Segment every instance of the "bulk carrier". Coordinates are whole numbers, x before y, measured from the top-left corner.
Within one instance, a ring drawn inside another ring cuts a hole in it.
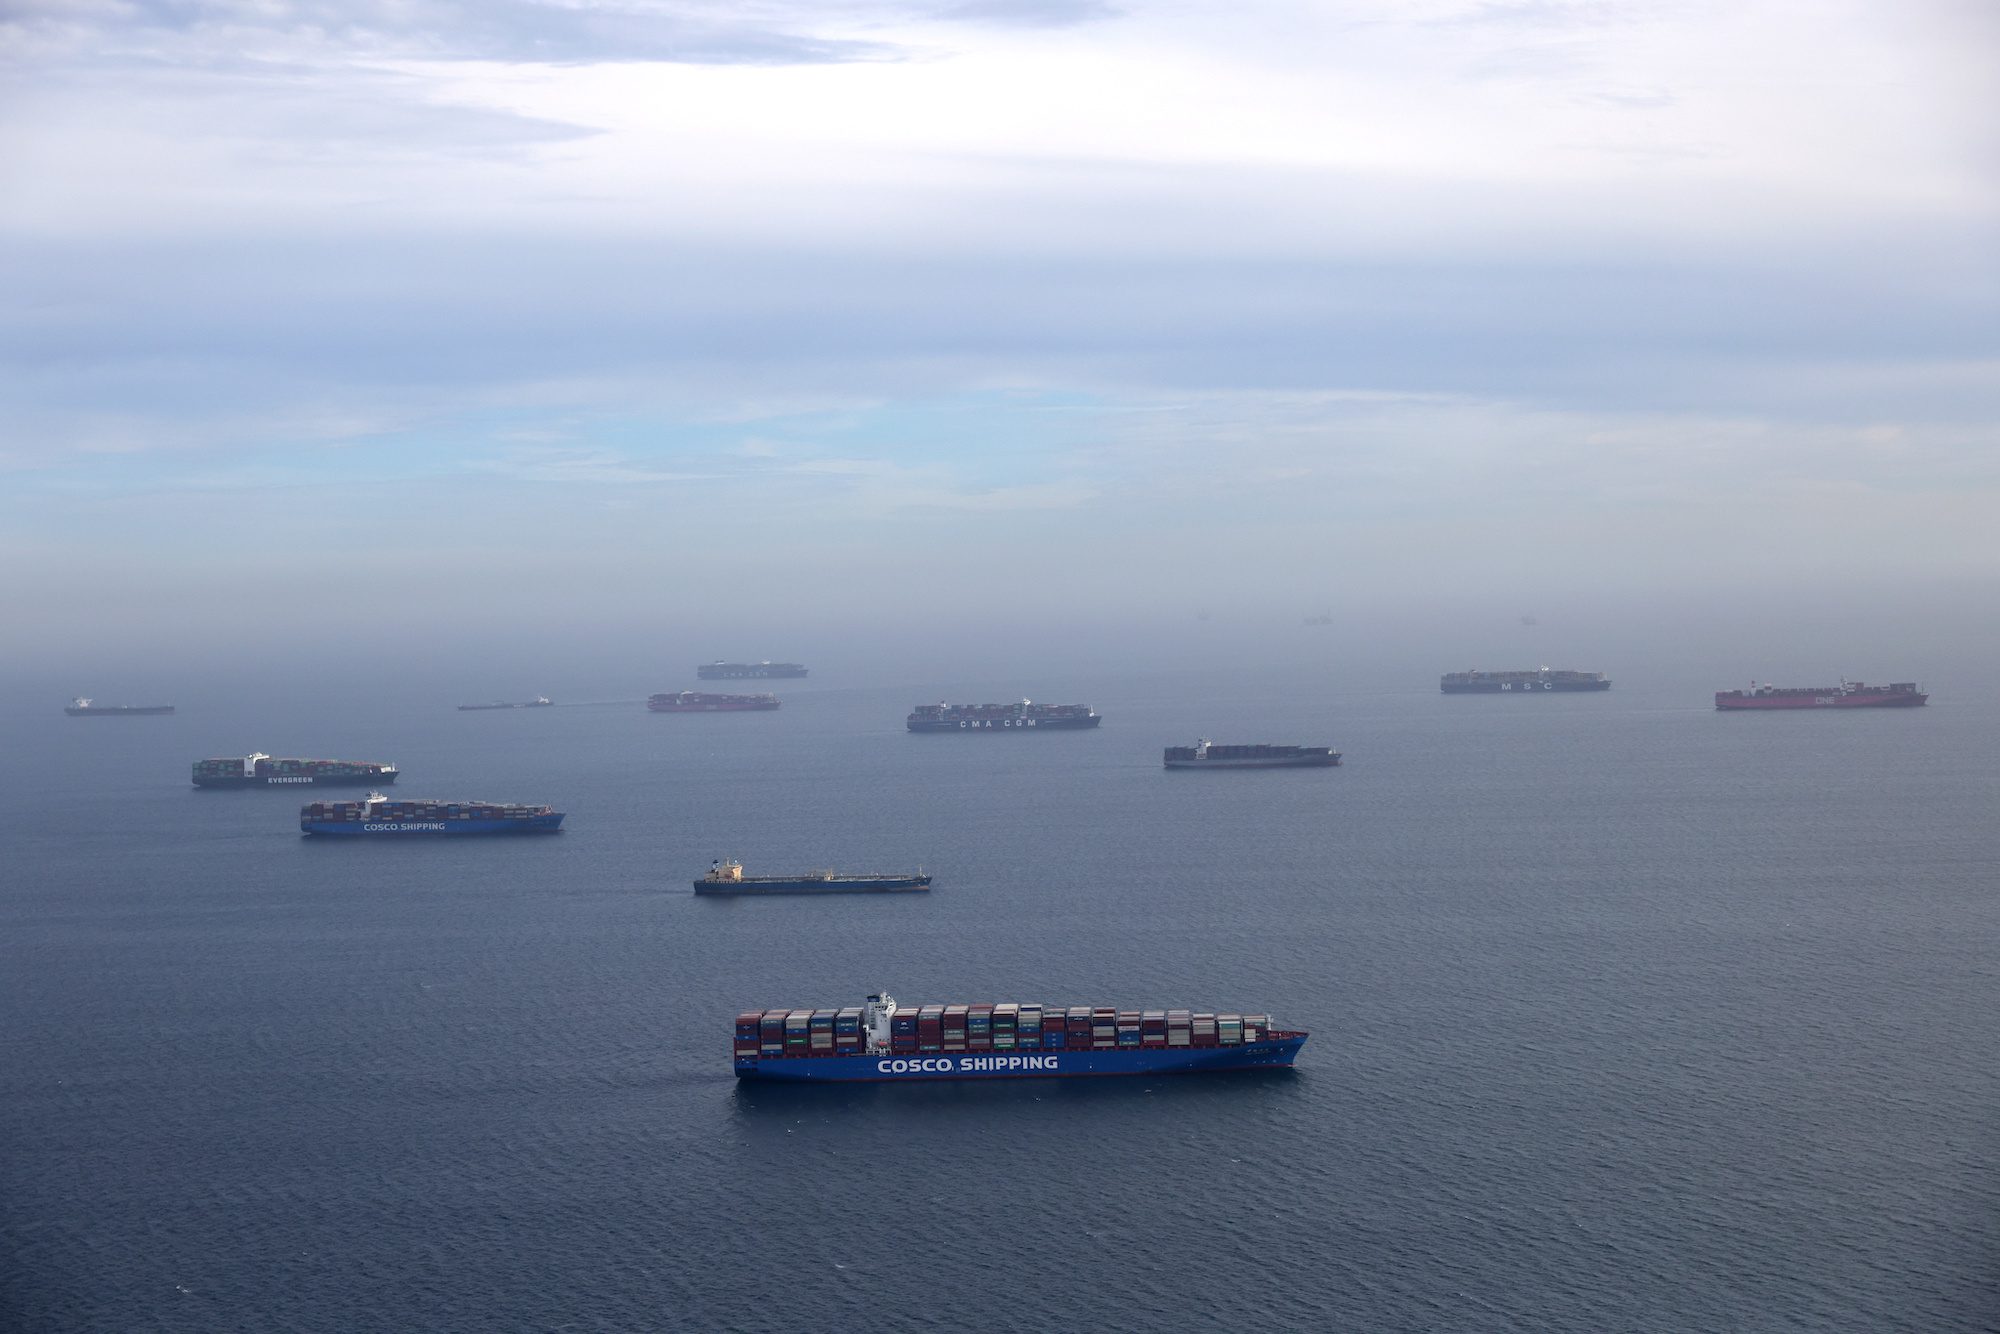
[[[649,711],[669,713],[747,711],[775,710],[780,707],[780,701],[773,694],[714,694],[690,691],[650,695],[646,705]]]
[[[831,870],[814,870],[799,876],[745,876],[741,862],[717,860],[704,877],[693,882],[695,894],[712,896],[804,895],[897,892],[928,892],[933,877],[921,872],[910,874],[865,874],[843,875]]]
[[[343,836],[434,835],[449,836],[557,833],[565,815],[549,806],[471,801],[451,802],[427,799],[392,801],[380,792],[372,792],[361,801],[313,802],[301,808],[300,825],[302,834]]]
[[[1305,747],[1294,745],[1216,745],[1204,738],[1194,747],[1170,746],[1164,750],[1164,767],[1168,769],[1226,769],[1340,766],[1343,754],[1329,747]]]
[[[144,716],[171,715],[175,713],[174,705],[98,705],[88,698],[76,697],[70,705],[65,706],[64,712],[71,717]]]
[[[808,667],[797,663],[779,663],[767,661],[755,663],[717,661],[697,666],[697,677],[704,680],[723,679],[749,679],[804,678],[808,675]]]
[[[1017,704],[954,705],[947,703],[916,706],[905,720],[910,732],[940,732],[1014,730],[1055,730],[1092,728],[1099,725],[1101,718],[1090,706],[1036,704],[1025,698]]]
[[[193,762],[192,783],[199,788],[240,788],[266,786],[345,785],[370,786],[393,783],[399,774],[395,764],[316,759],[274,758],[259,752],[241,757],[213,758]]]
[[[1841,709],[1880,707],[1918,707],[1927,704],[1928,695],[1920,690],[1915,682],[1894,683],[1887,686],[1872,686],[1843,680],[1837,687],[1811,687],[1799,688],[1752,684],[1750,690],[1715,692],[1714,707],[1720,711],[1758,710]]]
[[[1272,1026],[1267,1016],[1169,1010],[1127,1010],[1018,1003],[900,1006],[887,993],[869,996],[865,1005],[841,1009],[770,1009],[741,1012],[735,1020],[734,1069],[738,1078],[812,1082],[1154,1075],[1289,1068],[1309,1034]]]
[[[1440,680],[1440,692],[1451,694],[1483,694],[1604,691],[1610,689],[1611,681],[1602,673],[1560,670],[1543,667],[1537,670],[1492,672],[1472,671],[1445,674]]]

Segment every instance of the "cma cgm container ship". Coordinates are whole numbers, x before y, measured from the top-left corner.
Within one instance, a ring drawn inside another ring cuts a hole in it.
[[[1019,1003],[902,1006],[883,994],[869,997],[864,1005],[840,1009],[771,1009],[741,1012],[735,1020],[734,1069],[739,1078],[813,1082],[1151,1075],[1289,1068],[1307,1038],[1306,1032],[1273,1027],[1267,1016],[1170,1010],[1128,1010]]]
[[[1606,674],[1554,669],[1543,667],[1537,670],[1492,672],[1472,671],[1445,674],[1440,681],[1441,693],[1467,693],[1482,694],[1601,691],[1610,689],[1611,683]]]
[[[1721,711],[1893,707],[1918,707],[1926,704],[1929,695],[1920,691],[1914,682],[1894,683],[1887,686],[1872,686],[1843,680],[1837,687],[1815,687],[1795,688],[1753,684],[1749,690],[1717,692],[1714,697],[1715,708]]]
[[[1223,769],[1340,766],[1343,754],[1328,747],[1305,747],[1294,745],[1216,745],[1204,738],[1194,747],[1176,746],[1164,748],[1164,767],[1168,769]]]
[[[905,720],[910,732],[943,732],[1009,730],[1053,730],[1091,728],[1099,725],[1101,717],[1090,706],[1036,704],[1025,699],[1016,704],[955,705],[947,703],[916,706]]]
[[[303,834],[344,836],[479,835],[550,833],[558,831],[565,815],[549,806],[470,801],[454,802],[424,799],[392,801],[379,792],[372,792],[361,801],[313,802],[301,808],[300,827]]]
[[[780,701],[772,694],[714,694],[690,691],[654,694],[646,701],[649,711],[671,713],[774,710],[780,707]]]
[[[193,762],[192,783],[200,788],[239,788],[265,786],[348,785],[372,786],[393,783],[399,774],[395,764],[316,759],[274,758],[259,752],[241,757],[213,758]]]
[[[796,663],[779,663],[767,661],[755,663],[717,661],[697,666],[698,679],[750,679],[805,678],[808,674],[807,666]]]

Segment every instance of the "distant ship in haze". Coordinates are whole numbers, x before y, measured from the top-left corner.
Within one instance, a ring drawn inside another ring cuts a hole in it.
[[[508,710],[547,707],[551,707],[553,702],[548,696],[537,696],[533,701],[513,702],[499,701],[487,703],[462,704],[457,707],[458,711]]]
[[[127,716],[145,716],[172,715],[175,711],[174,705],[100,705],[86,697],[77,697],[63,710],[70,717]]]
[[[698,679],[750,679],[803,678],[808,675],[808,667],[797,663],[763,661],[755,663],[716,661],[697,666]]]
[[[1920,707],[1927,703],[1928,696],[1913,682],[1894,683],[1887,686],[1869,686],[1859,682],[1843,681],[1837,687],[1781,687],[1753,684],[1749,690],[1717,692],[1714,697],[1715,709],[1722,711],[1870,708],[1875,707]]]
[[[1440,680],[1440,692],[1454,694],[1475,693],[1482,694],[1604,691],[1610,689],[1612,681],[1603,673],[1560,670],[1543,667],[1538,670],[1487,672],[1477,670],[1446,674]]]

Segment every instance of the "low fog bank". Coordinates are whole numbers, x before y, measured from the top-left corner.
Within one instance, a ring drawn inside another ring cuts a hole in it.
[[[1785,587],[1751,581],[1705,592],[1560,595],[1523,588],[1513,595],[1443,591],[1431,595],[1356,593],[1279,608],[1266,599],[1091,607],[1040,590],[942,605],[893,599],[734,613],[709,589],[694,610],[670,588],[620,609],[589,601],[446,598],[420,593],[386,599],[376,618],[291,607],[196,607],[120,617],[93,617],[78,607],[64,631],[18,639],[0,672],[7,713],[43,713],[77,693],[111,703],[218,701],[232,695],[296,699],[300,708],[345,708],[387,698],[442,704],[548,694],[566,702],[629,700],[654,691],[697,687],[694,665],[716,658],[798,660],[813,670],[793,691],[906,687],[914,699],[989,691],[1002,698],[1080,682],[1199,675],[1206,680],[1330,679],[1357,693],[1433,688],[1441,671],[1549,666],[1608,672],[1624,688],[1706,691],[1759,680],[1918,679],[1942,695],[1991,689],[2000,657],[2000,630],[1987,612],[2000,589],[1989,581]]]

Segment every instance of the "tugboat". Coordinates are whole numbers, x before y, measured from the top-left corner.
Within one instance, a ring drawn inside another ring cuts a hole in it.
[[[799,895],[893,892],[928,892],[933,878],[926,873],[841,875],[831,870],[817,870],[793,877],[745,877],[741,862],[717,860],[704,877],[693,882],[695,894],[715,896]]]

